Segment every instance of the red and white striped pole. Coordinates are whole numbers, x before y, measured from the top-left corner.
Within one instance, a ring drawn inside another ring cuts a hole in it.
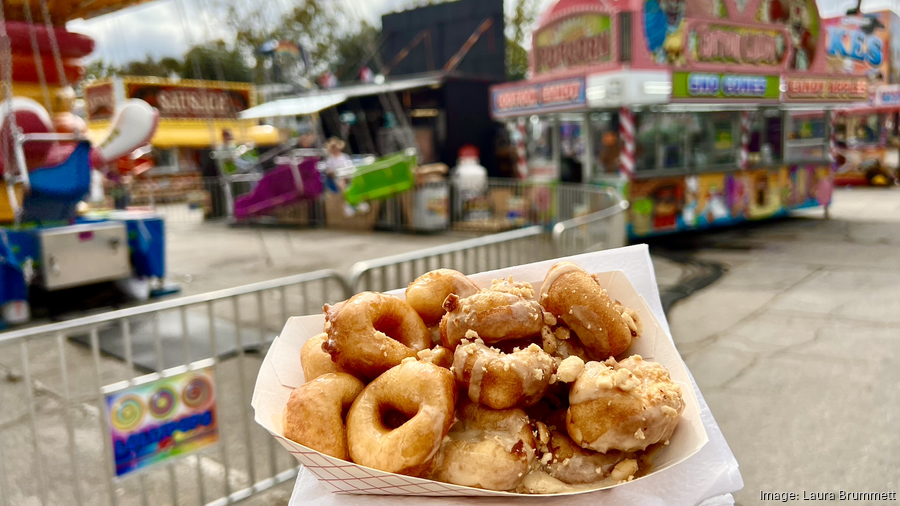
[[[749,155],[750,133],[752,125],[752,117],[749,111],[741,111],[741,138],[740,161],[740,169],[746,169],[749,165]]]
[[[629,107],[622,107],[620,110],[619,123],[619,131],[622,144],[622,148],[620,152],[620,172],[630,180],[634,174],[635,166],[635,125],[634,114]]]
[[[836,125],[837,115],[835,111],[831,111],[829,115],[830,116],[829,131],[829,153],[832,164],[832,170],[836,171],[838,167],[837,166],[838,153],[836,139],[835,129]]]

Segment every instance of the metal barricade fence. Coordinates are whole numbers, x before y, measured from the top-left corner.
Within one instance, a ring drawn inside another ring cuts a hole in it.
[[[337,302],[363,290],[384,291],[402,287],[428,270],[445,267],[472,273],[579,253],[591,248],[623,246],[625,202],[609,189],[605,197],[611,205],[597,212],[558,223],[550,235],[543,226],[532,226],[409,253],[354,264],[347,278],[335,271],[319,271],[215,292],[144,305],[88,317],[0,334],[0,487],[0,506],[11,504],[142,505],[157,504],[226,505],[257,495],[296,476],[297,466],[292,457],[276,447],[275,440],[254,423],[249,401],[262,356],[290,316],[318,313],[324,304]],[[219,444],[189,456],[117,479],[104,396],[119,389],[209,366],[213,368],[218,412]]]
[[[87,505],[228,504],[261,492],[296,475],[296,461],[278,448],[273,439],[253,422],[250,400],[261,356],[246,353],[255,347],[263,354],[290,315],[317,313],[324,303],[345,299],[348,293],[345,278],[335,271],[319,271],[251,285],[146,305],[48,325],[0,334],[0,493],[0,504],[66,504]],[[121,388],[207,366],[213,367],[218,410],[219,444],[190,456],[117,479],[112,460],[112,449],[104,395]]]
[[[628,204],[615,189],[599,187],[589,196],[601,210],[558,222],[550,235],[544,233],[544,227],[538,225],[485,236],[441,246],[357,263],[352,267],[348,283],[354,293],[365,290],[384,291],[403,287],[422,274],[437,268],[451,268],[467,274],[603,249],[619,247],[626,245],[625,221]],[[572,198],[569,203],[577,202],[577,198]]]
[[[603,209],[593,213],[557,223],[552,230],[552,239],[556,256],[561,256],[613,248],[624,246],[627,242],[626,225],[629,203],[625,200],[613,189],[608,189],[606,196],[609,200],[610,204]]]
[[[439,268],[452,268],[464,273],[471,273],[501,268],[513,265],[532,262],[541,259],[551,251],[552,247],[542,227],[533,226],[525,228],[472,239],[412,252],[354,264],[351,269],[348,283],[354,293],[362,291],[386,291],[405,286],[419,276],[431,270]]]

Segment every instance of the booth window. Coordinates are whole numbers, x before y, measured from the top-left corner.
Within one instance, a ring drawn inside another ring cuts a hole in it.
[[[578,183],[582,182],[582,174],[585,152],[585,147],[583,127],[584,123],[582,114],[565,114],[559,116],[560,140],[560,165],[559,180],[563,182]]]
[[[606,174],[617,174],[619,169],[620,143],[618,115],[608,112],[590,114],[590,124],[595,175]]]
[[[153,174],[172,174],[180,172],[179,148],[172,148],[164,149],[154,148],[152,152],[155,164]]]
[[[527,136],[526,141],[527,163],[529,170],[529,174],[543,174],[549,171],[555,171],[554,154],[554,150],[553,121],[548,117],[544,117],[532,116],[526,123]]]
[[[790,112],[786,114],[785,161],[809,161],[826,159],[827,154],[826,117],[823,111],[804,112]]]
[[[739,114],[734,112],[714,112],[710,113],[691,113],[687,115],[689,119],[685,125],[688,136],[689,156],[688,165],[701,170],[707,167],[735,166],[740,145]]]
[[[850,147],[869,145],[875,144],[879,142],[880,123],[880,114],[869,114],[867,115],[853,115],[845,116],[843,121],[844,129],[844,144]]]
[[[782,161],[782,140],[783,130],[781,110],[771,108],[752,112],[751,138],[748,148],[748,161],[750,165],[770,165]]]
[[[687,160],[686,152],[688,137],[685,124],[689,119],[687,114],[641,112],[636,119],[636,170],[685,169]]]

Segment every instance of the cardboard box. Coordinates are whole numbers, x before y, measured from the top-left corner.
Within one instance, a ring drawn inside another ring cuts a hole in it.
[[[261,367],[252,401],[256,421],[268,431],[333,493],[435,496],[471,496],[522,497],[518,494],[478,489],[378,471],[324,455],[284,438],[282,428],[282,412],[292,389],[305,382],[299,364],[300,348],[307,339],[321,332],[324,324],[323,314],[291,318],[271,347]],[[607,488],[640,486],[643,481],[679,464],[698,452],[709,441],[701,417],[700,407],[686,367],[671,340],[645,301],[622,271],[610,269],[610,265],[604,265],[604,251],[569,258],[590,272],[599,273],[601,283],[609,292],[611,297],[639,311],[644,321],[644,332],[624,355],[638,354],[648,360],[656,361],[668,368],[673,381],[681,386],[686,406],[681,420],[669,442],[657,455],[650,473],[631,482],[562,494],[550,494],[546,496],[577,495]],[[471,279],[480,286],[489,286],[492,279],[512,276],[518,281],[528,281],[538,288],[555,260],[470,275]],[[647,251],[634,251],[643,261]],[[390,292],[402,297],[402,289]],[[654,279],[651,271],[648,279]]]

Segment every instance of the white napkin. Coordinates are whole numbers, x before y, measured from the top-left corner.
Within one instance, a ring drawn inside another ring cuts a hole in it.
[[[520,501],[531,501],[542,506],[609,506],[630,505],[655,506],[722,506],[735,504],[731,494],[744,487],[738,464],[692,376],[691,381],[700,404],[702,418],[710,441],[697,453],[679,465],[631,484],[593,493],[561,497],[523,496]],[[311,473],[301,467],[289,506],[410,506],[424,504],[431,506],[508,504],[509,498],[446,497],[448,498],[334,494],[325,489]],[[606,269],[624,271],[635,288],[644,298],[671,338],[669,327],[662,308],[652,263],[647,246],[643,244],[601,252]],[[546,269],[559,260],[546,261]],[[595,259],[599,253],[591,253]],[[577,264],[578,256],[572,258]]]

